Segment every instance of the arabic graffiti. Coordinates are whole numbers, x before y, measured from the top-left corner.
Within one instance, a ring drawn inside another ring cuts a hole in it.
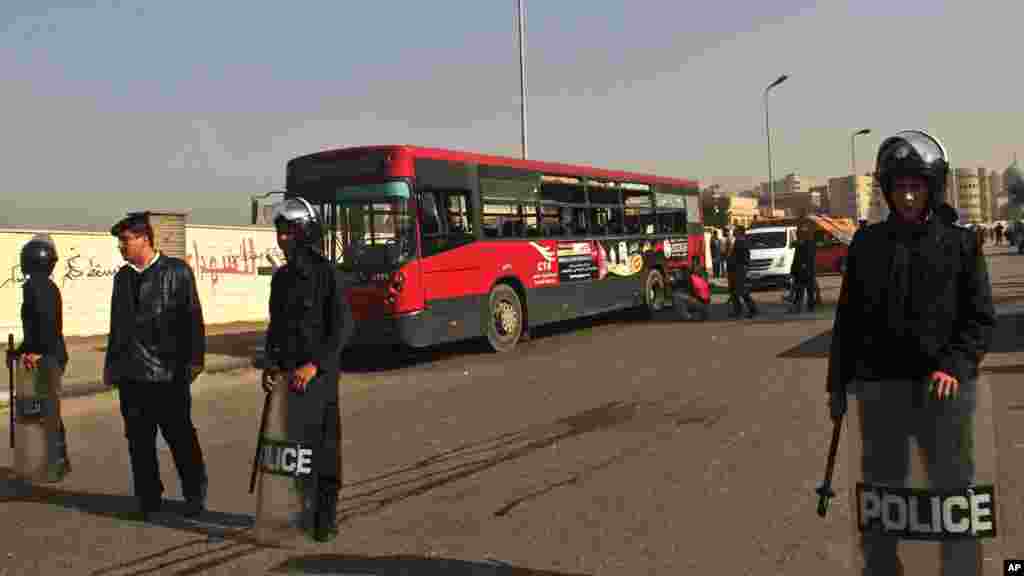
[[[238,275],[251,276],[259,275],[260,262],[265,260],[270,262],[271,266],[277,267],[277,261],[282,260],[283,256],[279,249],[272,248],[260,251],[256,250],[254,241],[251,237],[241,240],[239,252],[225,254],[219,257],[215,256],[204,257],[200,251],[198,242],[193,241],[193,251],[185,257],[187,262],[197,273],[200,279],[209,278],[215,285],[222,276]]]
[[[10,268],[10,274],[0,285],[0,290],[10,285],[13,289],[21,285],[26,281],[26,277],[22,274],[20,265],[15,265]]]
[[[62,287],[66,285],[68,281],[74,281],[83,278],[91,279],[96,278],[111,278],[117,273],[121,266],[109,266],[105,267],[95,261],[95,257],[89,257],[87,265],[79,263],[80,254],[73,254],[65,261],[65,271],[62,280]]]

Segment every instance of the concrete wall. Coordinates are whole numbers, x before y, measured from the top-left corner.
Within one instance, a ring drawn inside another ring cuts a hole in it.
[[[105,334],[109,328],[112,277],[124,263],[117,248],[116,239],[106,233],[57,230],[0,230],[0,335],[5,341],[7,333],[14,333],[16,341],[21,339],[20,309],[22,301],[21,285],[24,279],[20,272],[19,259],[21,247],[36,233],[49,233],[57,245],[59,260],[52,276],[62,292],[64,307],[64,330],[66,337]],[[212,324],[242,321],[261,321],[267,319],[271,269],[283,263],[283,255],[277,247],[273,227],[186,225],[186,259],[193,269],[206,322]]]

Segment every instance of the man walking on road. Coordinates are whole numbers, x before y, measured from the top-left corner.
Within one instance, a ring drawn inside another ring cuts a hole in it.
[[[163,489],[156,450],[156,434],[158,427],[172,452],[186,502],[185,516],[198,516],[205,508],[208,478],[201,449],[191,415],[191,384],[204,368],[205,330],[202,311],[192,271],[183,260],[158,253],[153,247],[153,231],[146,213],[130,215],[112,227],[111,234],[117,238],[122,257],[128,262],[114,276],[110,324],[104,374],[105,384],[119,387],[120,402],[130,454],[135,493],[144,519],[161,509]]]
[[[730,316],[735,318],[741,316],[743,305],[746,304],[748,318],[754,318],[758,313],[758,309],[750,294],[750,288],[747,282],[747,270],[749,266],[750,258],[749,242],[745,233],[745,228],[740,226],[735,229],[735,238],[732,248],[731,256],[728,262],[729,268],[732,275],[732,282],[730,286],[732,309]]]

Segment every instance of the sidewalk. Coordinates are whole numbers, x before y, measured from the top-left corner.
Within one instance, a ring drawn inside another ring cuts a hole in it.
[[[207,349],[205,357],[205,373],[219,373],[252,366],[254,357],[263,349],[264,334],[267,326],[266,322],[246,322],[206,326],[207,336]],[[63,381],[61,397],[76,397],[94,394],[107,390],[102,381],[107,335],[66,338],[69,360]],[[4,374],[0,402],[5,404],[9,402],[8,374]]]

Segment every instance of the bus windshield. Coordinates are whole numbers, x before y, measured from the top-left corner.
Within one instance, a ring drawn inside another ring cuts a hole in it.
[[[335,202],[332,209],[336,210],[338,261],[343,269],[380,271],[394,269],[414,257],[416,244],[415,220],[409,205],[409,190],[406,182],[390,182],[379,184],[338,187],[334,195]]]

